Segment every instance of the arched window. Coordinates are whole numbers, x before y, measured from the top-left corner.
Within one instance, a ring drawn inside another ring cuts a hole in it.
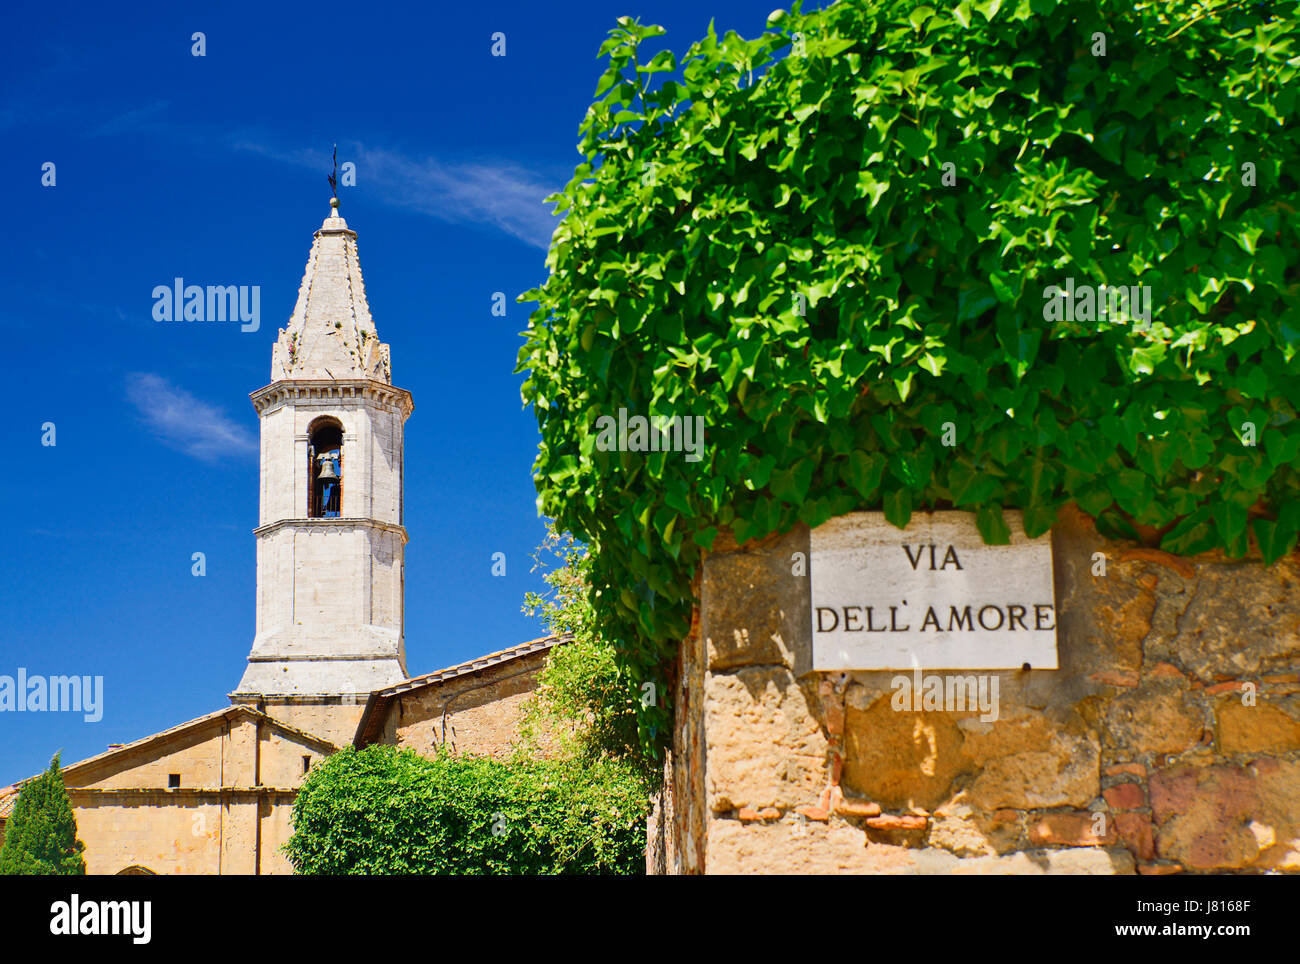
[[[323,417],[314,421],[309,428],[309,472],[308,515],[312,518],[339,518],[342,502],[343,454],[342,449],[342,424],[332,417]]]
[[[133,865],[119,871],[117,875],[156,875],[154,871],[139,865]]]

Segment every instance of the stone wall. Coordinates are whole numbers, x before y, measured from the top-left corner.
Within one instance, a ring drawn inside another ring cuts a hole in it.
[[[349,694],[338,696],[295,697],[269,696],[248,702],[276,719],[290,726],[328,741],[339,747],[351,745],[365,707],[366,696]]]
[[[452,752],[489,756],[500,759],[510,756],[519,745],[524,707],[536,686],[548,649],[495,665],[488,668],[399,694],[389,708],[379,741],[413,749],[424,756],[434,756],[444,739],[444,712],[446,745]],[[540,727],[537,736],[541,751],[546,752],[555,747],[555,735]]]
[[[269,718],[242,708],[234,708],[64,769],[64,776],[90,874],[117,874],[130,867],[143,867],[156,874],[288,874],[293,868],[280,849],[291,834],[290,820],[296,792],[305,776],[303,757],[315,764],[334,749],[320,739],[287,730]],[[317,713],[344,712],[343,726],[354,728],[361,706],[322,703],[314,708]],[[171,774],[179,776],[180,788],[169,788]]]
[[[1256,558],[1226,560],[1216,553],[1188,559],[1101,538],[1085,514],[1068,509],[1052,533],[1060,669],[999,672],[1000,712],[997,721],[982,722],[979,712],[894,710],[891,672],[809,673],[811,638],[807,579],[792,575],[792,554],[809,550],[807,527],[742,548],[720,542],[704,563],[696,625],[681,647],[668,836],[650,870],[687,873],[1143,873],[1300,870],[1300,557],[1294,554],[1267,568]],[[1105,575],[1093,575],[1098,552],[1106,557]]]

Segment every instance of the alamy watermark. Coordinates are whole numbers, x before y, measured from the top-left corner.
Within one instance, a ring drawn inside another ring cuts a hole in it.
[[[151,900],[82,900],[79,894],[73,892],[67,901],[56,901],[50,905],[51,918],[49,927],[51,935],[62,936],[95,935],[118,935],[131,937],[134,944],[149,944],[151,939]]]
[[[1052,285],[1044,289],[1043,320],[1048,321],[1110,321],[1116,324],[1124,324],[1136,320],[1135,330],[1144,331],[1150,328],[1152,308],[1152,292],[1150,286],[1140,285],[1121,286],[1077,284],[1071,276],[1063,286]]]
[[[185,285],[183,278],[176,277],[171,285],[158,285],[152,290],[154,321],[240,321],[242,332],[256,332],[260,326],[260,286]]]
[[[704,420],[702,416],[660,416],[628,415],[627,410],[620,407],[617,418],[605,414],[596,419],[597,438],[595,444],[598,451],[665,452],[686,452],[685,461],[697,462],[702,459],[704,440]]]
[[[998,720],[1000,713],[1000,678],[993,674],[967,675],[953,675],[923,674],[919,666],[914,668],[911,676],[901,675],[893,677],[890,684],[895,693],[891,699],[891,707],[894,711],[933,712],[955,712],[980,711],[980,722],[992,723]]]
[[[16,676],[0,675],[0,712],[81,712],[86,722],[98,722],[103,718],[103,676],[54,676],[28,675],[25,668],[19,666]]]

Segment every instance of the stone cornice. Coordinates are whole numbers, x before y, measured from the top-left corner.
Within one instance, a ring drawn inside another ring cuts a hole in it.
[[[308,400],[313,401],[328,400],[363,399],[396,409],[406,418],[413,412],[413,398],[407,390],[373,379],[281,379],[249,395],[259,415],[274,405],[288,401]]]
[[[305,661],[315,662],[326,661],[383,661],[396,659],[396,654],[392,652],[375,652],[371,653],[351,653],[344,655],[320,654],[288,654],[252,655],[248,656],[248,662],[282,662]],[[236,692],[235,696],[243,696]]]
[[[255,528],[252,533],[256,536],[268,535],[282,528],[290,527],[297,528],[316,528],[333,529],[366,528],[392,532],[401,536],[404,545],[410,540],[403,526],[366,518],[334,518],[307,518],[285,519]]]

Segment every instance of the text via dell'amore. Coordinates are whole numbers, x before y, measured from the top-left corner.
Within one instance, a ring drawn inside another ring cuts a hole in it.
[[[836,519],[812,530],[810,559],[813,668],[817,670],[871,670],[923,668],[981,669],[1057,669],[1055,608],[1050,537],[1026,538],[1017,513],[1006,513],[1011,535],[1010,545],[985,546],[969,513],[939,512],[915,516],[905,531],[890,525],[880,514],[856,513]]]

